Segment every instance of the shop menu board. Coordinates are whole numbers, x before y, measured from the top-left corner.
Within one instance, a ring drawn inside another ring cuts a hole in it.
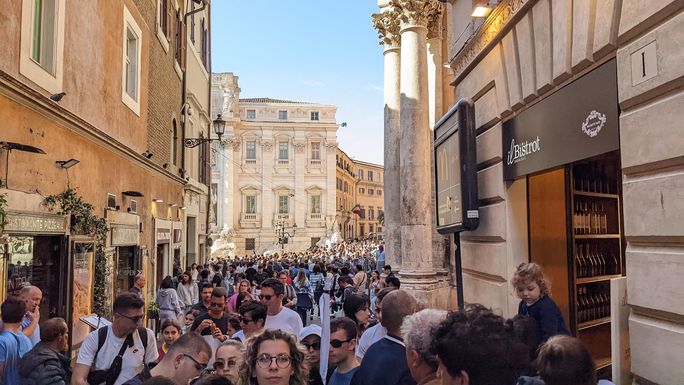
[[[438,226],[444,226],[450,224],[462,223],[462,206],[460,201],[461,195],[461,178],[459,156],[459,137],[457,133],[454,133],[436,147],[436,156],[435,160],[436,164],[437,180],[436,184],[438,201],[437,204],[438,215],[437,216]]]
[[[73,294],[72,298],[73,310],[72,348],[76,350],[91,331],[90,326],[80,320],[83,317],[91,314],[92,310],[91,306],[92,300],[93,275],[94,247],[93,243],[84,243],[74,242],[72,247],[73,269]]]
[[[476,148],[475,137],[474,106],[472,101],[468,99],[461,99],[435,124],[434,138],[435,174],[437,230],[441,235],[466,230],[474,230],[479,224],[479,203],[477,199]]]

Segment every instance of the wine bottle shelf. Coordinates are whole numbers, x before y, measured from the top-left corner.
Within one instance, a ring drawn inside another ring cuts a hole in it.
[[[576,239],[618,239],[622,236],[619,234],[581,234],[583,235],[578,234],[573,236]]]
[[[599,193],[580,191],[575,190],[574,189],[573,194],[577,196],[582,196],[598,198],[614,199],[618,199],[619,197],[617,194],[613,194]]]
[[[605,275],[592,277],[582,278],[577,278],[576,281],[577,284],[586,284],[598,282],[607,281],[612,279],[621,277],[620,273],[613,275]]]
[[[586,322],[581,323],[577,325],[577,330],[583,330],[602,325],[607,324],[611,322],[611,317],[605,317]]]

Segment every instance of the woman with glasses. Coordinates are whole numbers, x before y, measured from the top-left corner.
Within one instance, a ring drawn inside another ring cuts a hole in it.
[[[305,355],[298,345],[293,335],[279,330],[266,329],[263,333],[248,340],[245,354],[245,358],[240,367],[240,376],[238,384],[243,385],[307,385],[308,366],[305,360]]]
[[[238,380],[238,370],[241,363],[243,355],[242,351],[243,347],[241,342],[230,339],[221,344],[216,350],[214,368],[217,374],[230,380],[232,384],[237,384]]]

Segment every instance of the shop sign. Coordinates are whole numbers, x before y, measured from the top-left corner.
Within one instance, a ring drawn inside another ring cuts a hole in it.
[[[447,112],[435,125],[434,142],[437,229],[442,235],[466,230],[475,230],[479,224],[479,202],[477,198],[477,182],[475,128],[473,102],[467,99],[462,99]]]
[[[111,246],[117,247],[118,246],[124,246],[137,245],[139,242],[139,231],[138,227],[132,227],[116,226],[111,228]]]
[[[561,89],[503,124],[502,142],[504,179],[508,180],[613,151],[619,149],[617,82],[616,63],[613,59]]]
[[[171,233],[170,229],[157,229],[157,243],[170,243],[171,237]]]
[[[6,218],[6,223],[4,227],[4,232],[23,233],[49,233],[53,234],[57,233],[61,234],[66,233],[68,227],[66,216],[60,216],[8,211]]]

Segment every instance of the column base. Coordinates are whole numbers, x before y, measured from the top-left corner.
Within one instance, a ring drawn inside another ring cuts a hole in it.
[[[450,286],[448,282],[448,275],[438,274],[433,271],[429,273],[417,272],[402,272],[398,273],[401,284],[401,289],[406,291],[413,295],[423,308],[432,308],[448,310],[453,310],[457,309],[457,297],[455,287]]]

